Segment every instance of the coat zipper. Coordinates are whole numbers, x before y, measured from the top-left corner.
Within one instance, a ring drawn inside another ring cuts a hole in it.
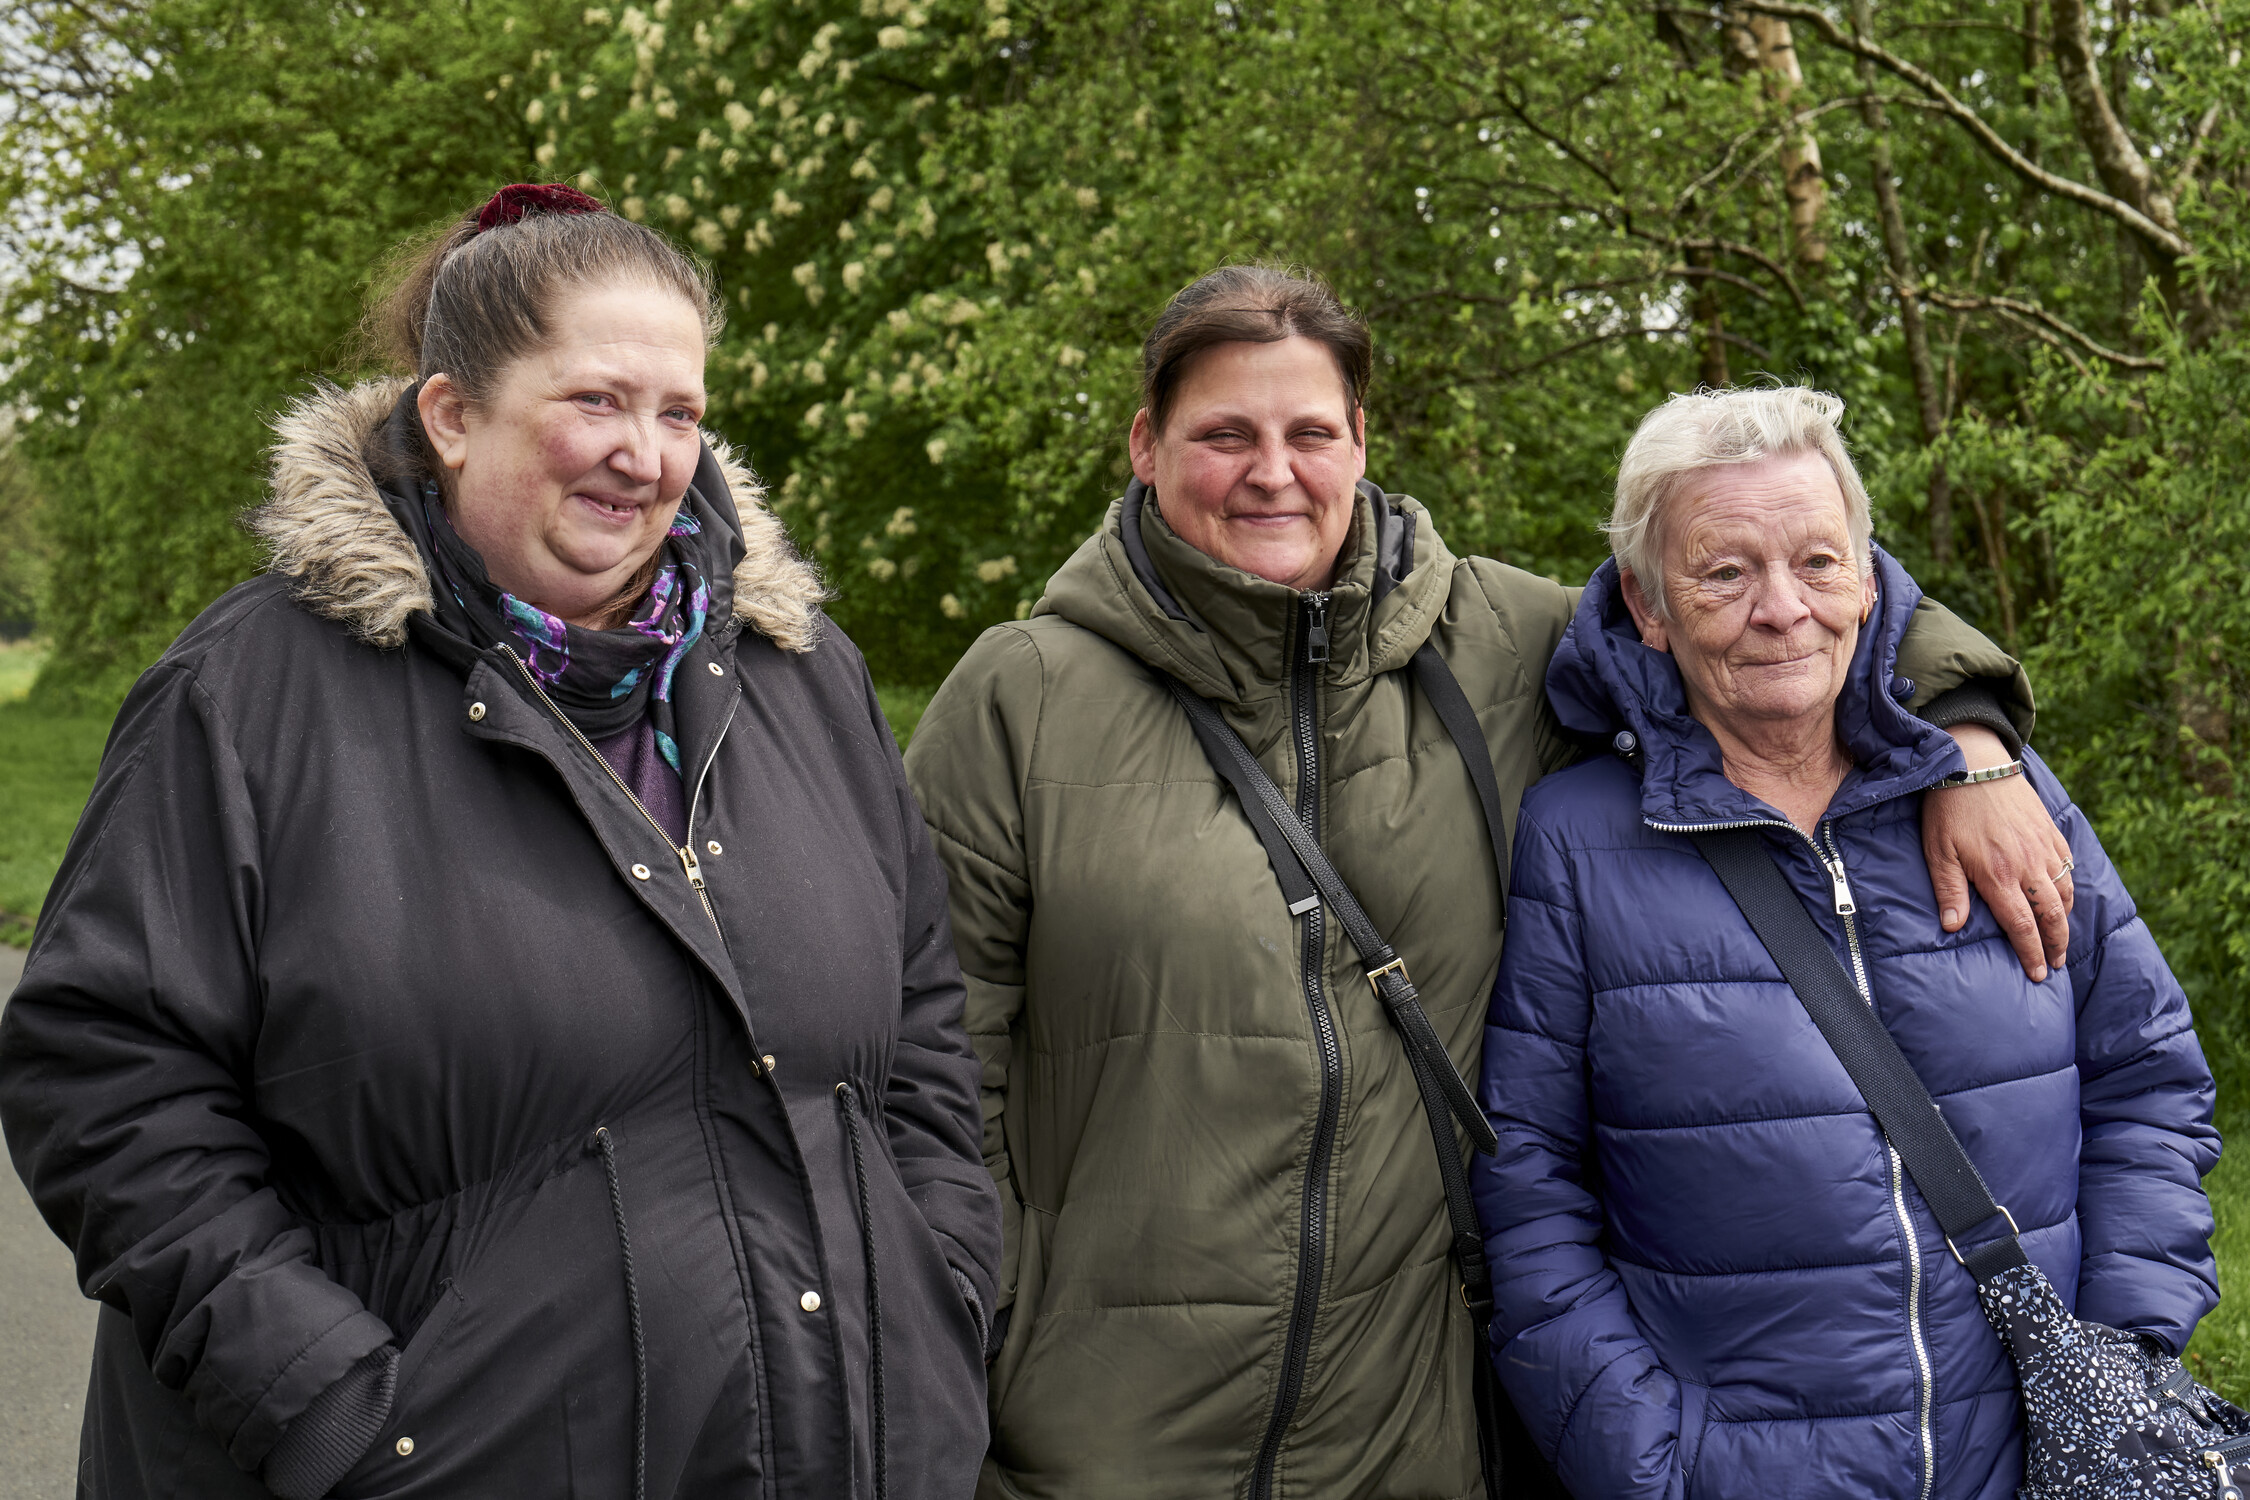
[[[1903,1161],[1885,1137],[1892,1211],[1908,1264],[1907,1327],[1910,1350],[1916,1369],[1918,1432],[1921,1471],[1917,1500],[1928,1500],[1934,1477],[1934,1377],[1922,1323],[1923,1271],[1919,1239],[1905,1200]],[[1835,843],[1832,819],[1820,825],[1828,846],[1790,823],[1776,819],[1750,819],[1719,823],[1689,825],[1648,822],[1655,831],[1688,834],[1758,827],[1779,827],[1804,840],[1830,879],[1833,905],[1844,926],[1854,979],[1865,1003],[1872,1007],[1873,999],[1856,930],[1856,902],[1849,886],[1843,858]]]
[[[600,766],[672,852],[684,870],[707,915],[724,944],[724,933],[716,916],[692,843],[693,802],[688,816],[689,841],[674,847],[667,832],[591,742],[547,695],[523,659],[505,642],[499,644],[533,692],[587,753]],[[699,798],[702,784],[733,715],[732,707],[698,778],[694,797]]]
[[[1911,1219],[1905,1197],[1905,1175],[1902,1158],[1886,1137],[1892,1208],[1908,1262],[1907,1317],[1910,1348],[1916,1364],[1921,1477],[1918,1500],[1928,1500],[1934,1478],[1934,1377],[1922,1323],[1923,1271],[1918,1233]],[[1856,930],[1856,909],[1845,878],[1843,857],[1836,843],[1831,820],[1821,829],[1829,850],[1822,860],[1829,867],[1837,895],[1837,910],[1843,921],[1855,981],[1865,1002],[1872,1007],[1873,999]]]
[[[1250,1477],[1249,1500],[1270,1500],[1280,1447],[1299,1406],[1324,1276],[1328,1210],[1326,1189],[1341,1107],[1342,1064],[1340,1044],[1324,985],[1324,912],[1317,904],[1304,913],[1301,982],[1315,1037],[1320,1066],[1320,1105],[1306,1170],[1296,1285],[1274,1407]],[[1316,843],[1319,839],[1320,758],[1318,696],[1323,667],[1331,657],[1328,628],[1329,594],[1316,592],[1302,595],[1302,650],[1296,654],[1291,692],[1292,725],[1298,777],[1297,816]]]

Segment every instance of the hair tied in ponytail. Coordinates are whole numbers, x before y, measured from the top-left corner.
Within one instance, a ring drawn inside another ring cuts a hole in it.
[[[511,184],[500,189],[479,211],[476,221],[477,233],[520,222],[528,214],[538,213],[559,215],[600,214],[608,212],[605,206],[590,196],[566,185],[556,184]]]

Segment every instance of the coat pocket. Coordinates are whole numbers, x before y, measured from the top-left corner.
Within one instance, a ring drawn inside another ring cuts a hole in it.
[[[633,1367],[610,1196],[600,1167],[590,1169],[582,1143],[573,1142],[569,1156],[552,1150],[527,1165],[530,1185],[489,1203],[484,1212],[460,1225],[452,1241],[454,1265],[402,1351],[390,1417],[373,1445],[335,1494],[357,1500],[497,1494],[560,1496],[571,1493],[571,1435],[566,1431],[565,1390],[585,1386],[616,1421],[600,1446],[612,1469],[628,1470],[632,1453]]]
[[[1035,1334],[1058,1215],[1028,1204],[1023,1205],[1016,1294],[1010,1307],[1005,1342],[990,1371],[990,1401],[996,1433],[1001,1427],[1000,1417]]]
[[[401,1477],[403,1463],[411,1458],[416,1446],[412,1433],[415,1424],[417,1379],[445,1339],[465,1301],[454,1282],[449,1279],[438,1287],[437,1297],[402,1350],[396,1370],[391,1413],[367,1452],[331,1493],[339,1500],[359,1494],[381,1494]]]
[[[1680,1379],[1681,1421],[1676,1457],[1681,1477],[1681,1494],[1692,1497],[1698,1493],[1695,1482],[1704,1442],[1710,1428],[1710,1392],[1707,1386]]]
[[[440,1344],[465,1301],[455,1282],[448,1280],[440,1285],[437,1299],[402,1350],[396,1374],[394,1412],[411,1400],[414,1379],[435,1348]]]

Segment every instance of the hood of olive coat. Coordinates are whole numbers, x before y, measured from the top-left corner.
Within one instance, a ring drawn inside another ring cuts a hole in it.
[[[1094,632],[1218,702],[1240,703],[1279,692],[1285,685],[1301,592],[1231,567],[1193,547],[1172,530],[1152,492],[1136,480],[1110,509],[1102,525],[1054,575],[1034,615],[1052,613]],[[1404,666],[1430,634],[1446,601],[1456,562],[1421,503],[1362,481],[1329,596],[1332,659],[1325,676],[1340,688]]]

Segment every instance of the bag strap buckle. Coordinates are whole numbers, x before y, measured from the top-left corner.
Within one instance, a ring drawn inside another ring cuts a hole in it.
[[[1383,977],[1395,973],[1401,982],[1411,985],[1411,979],[1402,957],[1394,957],[1391,961],[1376,968],[1366,971],[1366,977],[1378,999],[1384,999]]]
[[[2020,1230],[2006,1206],[1996,1204],[1994,1206],[1999,1216],[2006,1219],[2011,1235],[2020,1239]],[[1954,1258],[1966,1268],[1967,1262],[1949,1234],[1945,1241]]]

